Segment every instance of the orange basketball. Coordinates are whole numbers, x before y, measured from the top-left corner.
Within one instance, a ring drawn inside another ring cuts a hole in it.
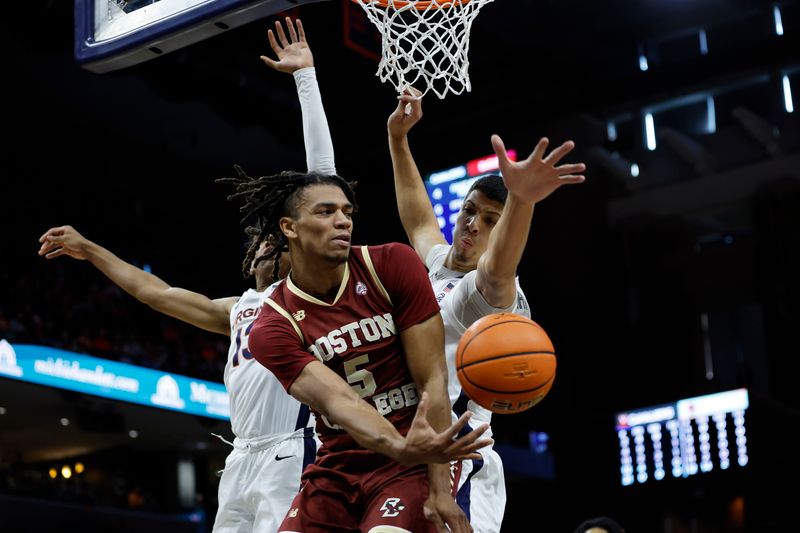
[[[547,395],[553,384],[556,372],[556,358],[553,345],[548,335],[537,323],[526,317],[512,313],[497,313],[482,317],[470,326],[461,337],[456,354],[457,375],[465,393],[478,404],[496,413],[516,413],[529,409],[538,403]]]

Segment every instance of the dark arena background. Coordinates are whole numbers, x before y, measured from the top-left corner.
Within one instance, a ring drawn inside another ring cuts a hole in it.
[[[497,132],[520,159],[528,156],[542,135],[555,145],[572,138],[577,147],[566,159],[587,164],[585,184],[561,188],[537,207],[519,276],[536,320],[552,337],[559,367],[549,396],[529,411],[492,418],[497,448],[504,460],[508,497],[503,532],[569,532],[590,516],[612,516],[630,533],[782,532],[796,529],[795,490],[800,474],[797,333],[800,327],[800,6],[797,1],[715,0],[672,2],[665,0],[498,0],[484,7],[471,30],[469,93],[424,99],[424,117],[410,134],[412,149],[424,177],[492,155],[490,136]],[[396,209],[385,122],[397,103],[395,90],[377,78],[378,34],[352,1],[319,1],[254,20],[146,61],[104,73],[95,73],[75,61],[75,5],[65,1],[26,0],[5,5],[0,21],[3,56],[0,204],[0,422],[0,530],[6,532],[211,531],[221,467],[230,448],[211,433],[233,439],[227,419],[122,400],[103,386],[82,390],[27,380],[16,371],[28,347],[46,347],[194,380],[199,400],[213,398],[212,384],[221,384],[229,340],[156,313],[120,290],[87,262],[37,257],[38,237],[52,226],[69,224],[94,241],[172,284],[217,298],[238,295],[251,285],[240,273],[246,244],[237,209],[214,179],[232,175],[236,163],[255,176],[306,167],[300,111],[293,79],[264,66],[258,55],[271,54],[265,32],[282,15],[300,16],[306,28],[335,147],[338,174],[358,182],[354,243],[407,242]]]

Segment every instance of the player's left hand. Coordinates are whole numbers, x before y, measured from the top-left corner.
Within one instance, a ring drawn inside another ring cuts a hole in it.
[[[525,202],[533,204],[546,198],[559,187],[566,184],[577,184],[585,181],[585,177],[580,174],[587,167],[582,163],[558,165],[559,161],[575,148],[574,141],[566,141],[545,157],[545,153],[549,143],[547,138],[540,139],[531,155],[525,160],[517,162],[511,161],[508,156],[502,139],[497,135],[493,135],[491,141],[495,152],[498,157],[499,168],[504,182],[510,194]]]
[[[431,492],[423,507],[425,517],[432,522],[440,533],[454,532],[455,533],[472,533],[473,531],[465,514],[455,501],[452,495],[448,493],[437,493]]]

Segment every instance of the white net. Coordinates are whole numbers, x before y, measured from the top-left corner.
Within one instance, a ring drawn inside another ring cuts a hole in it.
[[[458,94],[471,91],[468,54],[471,27],[481,8],[494,0],[443,0],[421,1],[385,0],[353,0],[363,8],[371,21],[382,34],[382,57],[376,74],[382,82],[391,81],[399,95],[411,85],[424,94],[432,90],[441,100],[449,93]]]

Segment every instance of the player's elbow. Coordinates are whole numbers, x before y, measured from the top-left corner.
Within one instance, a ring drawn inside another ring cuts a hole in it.
[[[476,278],[476,287],[488,304],[493,307],[498,308],[505,308],[510,306],[514,303],[516,296],[516,283],[514,274],[508,275],[503,274],[497,275],[490,272],[479,272]]]
[[[330,421],[336,423],[342,422],[347,418],[346,414],[350,413],[355,416],[363,406],[363,400],[348,386],[332,386],[331,389],[325,391],[313,400],[319,405],[318,411],[326,416]],[[336,422],[336,418],[342,415],[343,420]]]
[[[148,287],[144,287],[134,292],[133,297],[157,311],[165,311],[170,300],[165,290],[158,290]]]

